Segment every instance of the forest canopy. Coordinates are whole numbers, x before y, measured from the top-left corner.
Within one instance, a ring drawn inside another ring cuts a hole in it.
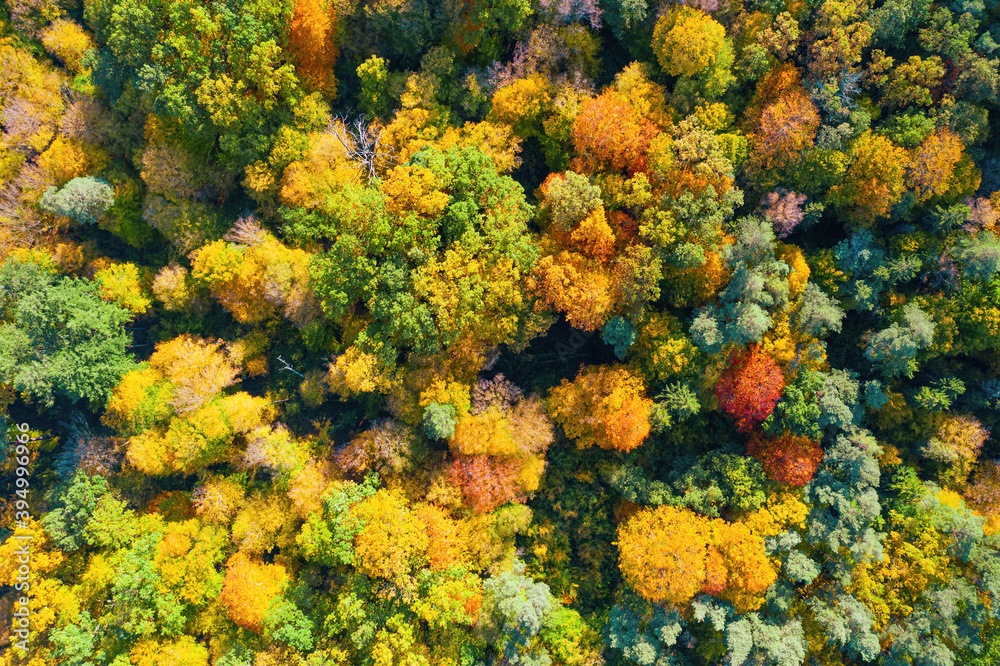
[[[0,31],[0,666],[986,666],[1000,663],[1000,133],[1000,2],[992,0],[156,0],[4,0]]]

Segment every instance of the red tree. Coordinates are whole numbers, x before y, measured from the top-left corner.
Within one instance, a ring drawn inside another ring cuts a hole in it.
[[[518,480],[522,469],[522,460],[512,457],[500,457],[484,455],[458,455],[452,465],[449,475],[449,480],[461,488],[466,505],[473,509],[476,513],[489,513],[501,505],[519,499],[523,491]]]
[[[721,408],[736,419],[737,431],[748,432],[771,414],[785,386],[785,382],[782,372],[773,359],[762,352],[759,346],[754,345],[746,349],[735,350],[730,354],[728,365],[715,389],[715,395],[719,402]]]
[[[779,482],[800,487],[813,478],[824,452],[819,444],[804,437],[786,434],[776,439],[769,439],[762,436],[752,436],[747,446],[747,453],[761,461],[765,472],[769,477]]]

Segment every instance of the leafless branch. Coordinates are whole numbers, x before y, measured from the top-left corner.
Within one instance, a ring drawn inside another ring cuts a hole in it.
[[[300,372],[296,370],[292,367],[279,355],[276,359],[284,366],[280,369],[284,370],[289,371],[295,374],[304,379],[304,375]]]
[[[333,134],[342,146],[348,159],[357,164],[359,171],[363,173],[369,182],[373,180],[381,173],[395,164],[396,156],[391,148],[383,143],[385,131],[383,125],[376,123],[368,123],[363,115],[350,122],[345,118],[333,118],[328,127],[328,131]]]

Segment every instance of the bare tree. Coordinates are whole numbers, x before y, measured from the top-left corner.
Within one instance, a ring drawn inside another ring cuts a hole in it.
[[[345,118],[336,117],[328,124],[328,131],[333,134],[343,147],[347,158],[358,165],[358,169],[363,173],[369,182],[373,180],[380,174],[395,164],[396,158],[393,149],[384,143],[385,128],[380,123],[368,123],[362,114],[351,123]]]
[[[266,232],[257,221],[253,214],[248,214],[239,218],[234,225],[223,237],[225,241],[248,246],[256,246],[262,244],[266,237]]]

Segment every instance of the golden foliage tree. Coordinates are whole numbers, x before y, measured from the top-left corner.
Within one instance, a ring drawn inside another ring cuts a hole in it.
[[[66,68],[75,74],[83,72],[81,62],[85,53],[95,46],[89,34],[73,21],[65,19],[59,19],[51,23],[42,33],[42,42],[46,49],[65,64]]]
[[[103,300],[120,305],[136,315],[147,313],[152,303],[144,288],[143,280],[138,267],[130,262],[122,264],[113,264],[96,272],[94,278],[101,291],[101,296]]]
[[[351,516],[365,526],[355,539],[355,558],[359,570],[367,575],[394,581],[406,580],[415,562],[425,559],[429,541],[425,524],[409,508],[401,493],[383,489],[351,508]]]
[[[703,588],[706,578],[706,564],[711,535],[709,527],[704,519],[690,511],[661,506],[655,509],[644,509],[634,515],[618,529],[618,542],[620,569],[625,579],[640,596],[655,603],[678,606],[686,603]]]
[[[852,221],[870,226],[877,218],[886,216],[893,205],[898,202],[905,188],[904,176],[908,161],[906,151],[892,143],[889,139],[866,131],[852,144],[850,152],[851,161],[842,183],[831,188],[830,197],[847,215]]]
[[[726,572],[726,588],[717,593],[719,597],[731,602],[740,613],[756,610],[764,603],[764,594],[777,577],[777,573],[770,559],[766,556],[764,538],[742,523],[731,523],[716,520],[713,526],[712,549],[719,554],[719,560]]]
[[[947,128],[933,133],[911,153],[909,167],[907,171],[907,185],[914,189],[920,200],[945,194],[949,190],[953,173],[958,162],[962,155],[962,141]]]
[[[613,306],[613,294],[608,272],[596,260],[589,260],[578,253],[565,251],[555,255],[545,256],[536,264],[532,273],[526,281],[527,289],[538,299],[535,308],[538,313],[550,308],[563,312],[571,325],[585,331],[596,331],[611,317]]]
[[[645,396],[645,388],[641,379],[634,376],[623,366],[589,366],[582,369],[573,382],[564,379],[560,385],[550,390],[548,402],[550,415],[581,448],[597,445],[604,449],[629,451],[642,444],[650,432],[649,414],[653,402]]]
[[[336,94],[337,83],[333,70],[339,51],[334,40],[336,29],[336,13],[329,0],[295,0],[292,19],[289,25],[288,48],[296,64],[296,70],[300,78],[312,89],[321,91],[330,98]]]
[[[287,574],[284,566],[277,564],[267,564],[253,560],[243,552],[238,552],[228,559],[220,600],[228,615],[237,625],[258,633],[261,631],[264,618],[271,604],[282,592],[287,581]]]
[[[651,121],[641,116],[632,105],[626,96],[613,89],[609,89],[597,97],[584,101],[573,127],[572,141],[577,157],[573,168],[583,172],[605,169],[623,170],[631,173],[644,170],[647,162],[646,156],[650,143],[660,130]]]
[[[676,5],[662,15],[657,22],[653,35],[653,49],[661,66],[672,76],[694,76],[714,64],[718,55],[724,50],[726,33],[725,28],[702,10],[680,5]]]
[[[741,613],[756,610],[763,604],[764,594],[777,577],[774,566],[766,556],[764,538],[743,523],[732,523],[719,519],[709,520],[689,510],[660,505],[654,509],[644,509],[632,515],[618,530],[619,565],[624,577],[640,596],[655,603],[680,606],[700,592],[718,596],[734,604]]]

